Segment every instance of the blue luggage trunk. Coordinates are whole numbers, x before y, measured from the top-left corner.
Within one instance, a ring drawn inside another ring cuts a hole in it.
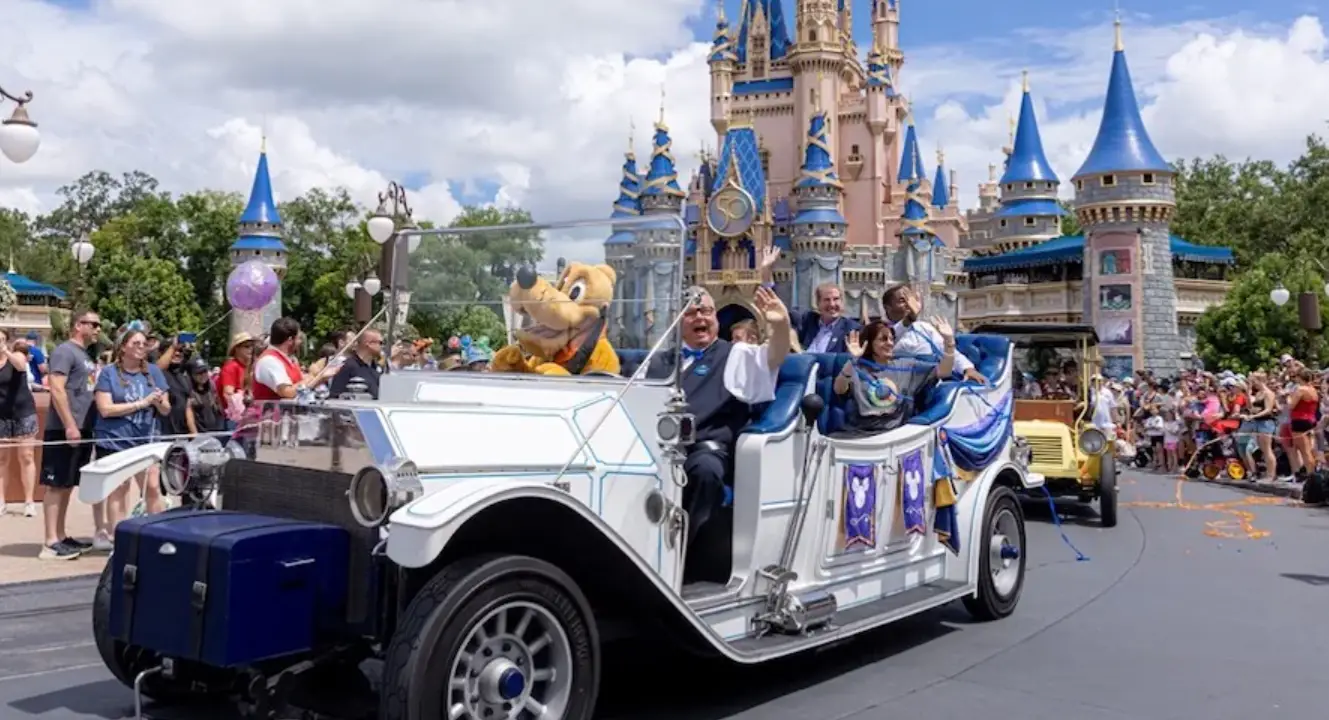
[[[110,634],[118,640],[170,658],[197,661],[213,667],[242,667],[270,659],[309,651],[328,641],[344,624],[350,534],[336,526],[224,511],[176,511],[126,520],[117,526],[112,566]]]

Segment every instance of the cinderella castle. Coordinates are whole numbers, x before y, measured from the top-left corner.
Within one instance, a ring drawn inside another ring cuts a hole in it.
[[[928,300],[928,312],[954,316],[957,290],[963,287],[958,246],[968,227],[958,204],[954,179],[938,155],[934,173],[928,173],[906,100],[895,88],[905,57],[899,45],[900,0],[874,0],[871,11],[872,47],[864,62],[853,38],[854,19],[850,0],[796,0],[792,31],[782,0],[744,0],[734,25],[720,7],[710,56],[711,118],[720,150],[706,156],[685,190],[678,180],[664,113],[655,125],[650,161],[643,178],[631,148],[627,154],[613,218],[682,214],[688,226],[686,265],[677,269],[677,243],[663,243],[656,232],[615,232],[605,243],[606,258],[620,277],[614,325],[622,342],[641,343],[654,340],[676,302],[665,296],[681,270],[684,283],[707,287],[721,309],[722,325],[757,316],[749,302],[759,282],[757,260],[772,244],[783,252],[775,273],[778,294],[791,308],[815,308],[815,288],[824,283],[838,284],[845,294],[846,315],[877,316],[884,287],[899,281],[914,282]],[[644,301],[645,312],[632,310]]]
[[[999,180],[995,164],[979,190],[979,208],[961,212],[956,184],[939,151],[931,174],[926,166],[908,103],[896,88],[905,58],[899,44],[900,0],[871,0],[871,47],[863,60],[854,40],[853,0],[795,0],[792,37],[783,0],[743,0],[735,25],[728,22],[721,2],[709,58],[711,119],[719,142],[684,189],[678,179],[663,110],[654,130],[650,162],[643,177],[629,147],[612,218],[682,215],[688,228],[685,265],[679,268],[677,241],[665,230],[617,229],[605,242],[606,259],[619,273],[613,326],[618,342],[634,346],[655,340],[678,306],[668,292],[679,280],[708,288],[720,309],[722,326],[757,315],[749,302],[758,284],[757,261],[771,245],[782,251],[775,273],[777,292],[792,309],[816,308],[815,289],[825,282],[841,287],[846,315],[876,317],[884,288],[903,282],[913,285],[924,299],[926,311],[969,326],[990,322],[1080,322],[1094,324],[1103,338],[1104,373],[1123,376],[1138,368],[1175,371],[1193,347],[1193,320],[1226,295],[1230,250],[1193,244],[1170,234],[1174,171],[1156,150],[1144,126],[1126,64],[1119,23],[1101,127],[1091,153],[1075,177],[1074,215],[1088,235],[1063,236],[1059,180],[1045,156],[1026,77],[1020,112]]]

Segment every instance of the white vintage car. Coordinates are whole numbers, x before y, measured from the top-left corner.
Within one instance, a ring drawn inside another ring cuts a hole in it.
[[[1042,479],[1027,472],[1028,450],[1011,435],[1010,344],[1002,337],[960,336],[958,345],[993,380],[988,386],[942,382],[910,424],[879,436],[847,440],[829,438],[844,412],[829,386],[844,357],[794,354],[780,368],[775,401],[757,408],[737,443],[732,495],[724,512],[686,549],[682,464],[691,423],[677,385],[636,373],[648,351],[619,351],[625,375],[561,377],[473,372],[396,372],[383,376],[380,399],[281,404],[262,409],[262,421],[225,447],[212,438],[118,454],[84,468],[83,498],[93,500],[163,455],[163,484],[192,500],[182,509],[121,523],[112,560],[97,591],[93,631],[106,664],[118,679],[159,703],[216,693],[262,714],[286,702],[300,680],[351,671],[367,659],[383,662],[379,715],[386,720],[593,717],[605,638],[611,629],[660,637],[743,664],[756,664],[823,646],[958,599],[980,620],[1008,616],[1019,601],[1025,572],[1025,527],[1014,490],[1038,486]],[[655,353],[676,352],[670,319],[680,316],[681,274],[674,272],[665,291],[638,289],[662,325]],[[727,582],[684,582],[684,568],[693,562],[723,567]],[[571,248],[584,226],[541,228],[547,244]],[[662,233],[659,218],[650,223],[615,231]],[[686,236],[676,219],[667,232]]]

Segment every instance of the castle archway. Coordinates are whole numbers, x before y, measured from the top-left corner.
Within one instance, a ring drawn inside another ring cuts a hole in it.
[[[731,338],[730,332],[733,325],[744,320],[756,320],[752,311],[744,305],[738,304],[728,304],[720,308],[717,312],[717,319],[719,327],[719,336],[727,341]]]

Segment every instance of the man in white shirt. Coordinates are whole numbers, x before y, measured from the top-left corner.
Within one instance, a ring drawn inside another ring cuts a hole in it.
[[[1116,422],[1117,400],[1112,385],[1105,383],[1101,376],[1095,376],[1092,418],[1093,425],[1106,434],[1109,443],[1116,441]]]
[[[684,468],[689,483],[684,491],[683,504],[689,515],[687,542],[695,538],[698,530],[722,504],[725,486],[732,483],[734,445],[741,430],[748,422],[752,405],[774,400],[778,370],[791,349],[791,337],[788,310],[770,288],[759,287],[753,302],[766,321],[770,341],[761,345],[729,342],[718,338],[719,328],[715,302],[708,292],[700,288],[691,288],[685,294],[686,307],[682,321],[683,347],[677,357],[672,353],[662,353],[653,360],[647,372],[650,377],[668,377],[678,362],[679,382],[696,423],[696,442],[688,448]]]
[[[883,307],[888,319],[894,323],[893,332],[895,339],[894,351],[897,356],[908,356],[919,359],[933,358],[940,359],[944,342],[942,336],[930,323],[918,319],[923,304],[909,285],[899,284],[888,289],[883,297]],[[971,360],[962,353],[955,353],[953,371],[966,380],[986,384],[989,380],[976,370]]]

